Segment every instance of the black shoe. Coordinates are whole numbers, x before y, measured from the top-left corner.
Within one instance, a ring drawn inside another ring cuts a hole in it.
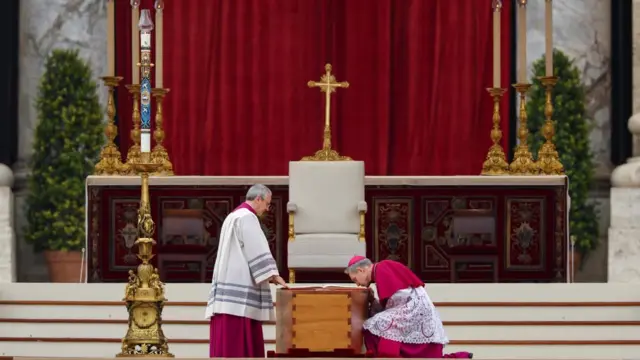
[[[473,353],[468,353],[468,358],[471,359],[473,358]]]

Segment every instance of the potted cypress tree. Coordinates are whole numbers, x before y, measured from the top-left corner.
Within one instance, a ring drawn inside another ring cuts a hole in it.
[[[34,136],[34,150],[30,164],[31,172],[28,181],[28,196],[26,200],[28,223],[25,233],[26,240],[33,245],[35,251],[44,252],[52,282],[78,282],[82,263],[81,251],[85,242],[85,178],[92,173],[105,140],[103,134],[102,111],[98,98],[96,82],[92,80],[91,67],[82,60],[77,50],[54,50],[47,58],[35,105],[38,119]]]
[[[554,103],[553,119],[556,120],[555,125],[556,134],[554,140],[561,161],[569,178],[569,192],[571,199],[571,207],[569,217],[570,236],[576,240],[574,250],[574,267],[579,267],[581,261],[598,243],[598,215],[595,206],[588,201],[589,191],[593,181],[595,169],[589,138],[591,124],[586,115],[585,104],[585,89],[581,79],[579,70],[568,56],[559,50],[554,50],[553,57],[554,73],[559,79],[554,89],[552,98]],[[528,122],[532,152],[536,155],[540,146],[544,141],[541,131],[545,118],[544,112],[545,102],[545,90],[537,79],[545,74],[545,64],[544,57],[537,60],[533,65],[534,80],[529,100],[527,104]]]

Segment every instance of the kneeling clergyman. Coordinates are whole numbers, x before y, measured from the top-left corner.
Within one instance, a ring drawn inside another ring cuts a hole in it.
[[[345,272],[349,275],[352,281],[358,285],[368,287],[372,283],[376,284],[378,299],[371,299],[371,317],[364,322],[363,328],[364,340],[367,350],[377,357],[432,358],[472,358],[473,354],[466,352],[460,352],[449,354],[443,354],[443,348],[448,342],[440,317],[425,289],[425,284],[406,266],[396,261],[386,260],[374,264],[367,258],[360,256],[354,256],[350,261]]]
[[[228,215],[223,222],[205,317],[210,320],[210,357],[261,357],[265,357],[265,347],[261,322],[275,320],[273,301],[270,288],[270,282],[286,287],[286,283],[280,276],[258,218],[262,214],[270,208],[272,192],[265,186],[258,184],[251,187],[246,194],[246,201]]]

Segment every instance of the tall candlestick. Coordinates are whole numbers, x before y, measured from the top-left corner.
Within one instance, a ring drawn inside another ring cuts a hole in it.
[[[140,80],[140,71],[138,65],[140,61],[140,48],[138,27],[138,23],[140,15],[139,8],[140,0],[131,0],[130,2],[132,9],[131,25],[132,45],[132,84],[139,84]]]
[[[155,82],[157,88],[163,88],[163,18],[164,0],[156,0],[154,6],[156,10],[155,15],[156,24],[155,25],[156,34],[155,39]]]
[[[552,10],[552,0],[546,0],[545,7],[545,75],[548,77],[553,76],[553,41]]]
[[[526,10],[527,0],[518,0],[517,21],[518,25],[518,29],[517,33],[518,37],[517,42],[518,40],[517,48],[518,46],[518,78],[517,76],[518,83],[522,84],[527,83],[527,69],[526,48],[527,44],[526,29],[527,29],[526,22]]]
[[[155,28],[151,19],[150,10],[144,9],[141,14],[139,24],[141,48],[141,61],[140,65],[142,76],[140,92],[141,106],[141,153],[149,153],[151,150],[151,89],[150,72],[153,65],[151,62],[151,31]]]
[[[493,71],[493,88],[500,88],[501,80],[501,56],[500,58],[501,38],[500,17],[502,6],[502,0],[494,0],[493,3]]]
[[[106,75],[113,77],[115,74],[115,7],[114,0],[107,0],[107,42],[108,74]]]

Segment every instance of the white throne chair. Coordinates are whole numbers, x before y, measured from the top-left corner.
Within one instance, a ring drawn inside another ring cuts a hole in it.
[[[294,283],[296,270],[307,271],[343,270],[352,256],[357,255],[366,256],[365,227],[365,215],[367,211],[367,204],[365,200],[365,180],[364,161],[308,161],[303,159],[302,161],[292,161],[289,165],[289,199],[287,210],[289,215],[288,244],[289,283]]]

